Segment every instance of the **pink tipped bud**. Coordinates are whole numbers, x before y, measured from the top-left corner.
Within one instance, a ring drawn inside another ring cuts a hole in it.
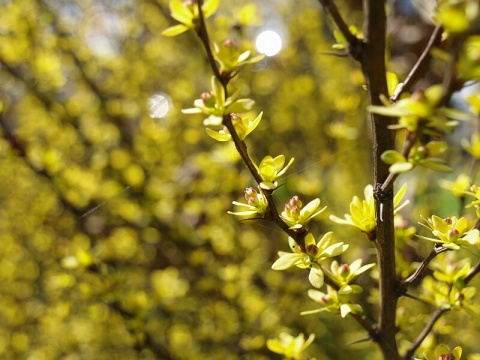
[[[321,299],[321,300],[323,304],[327,304],[330,300],[330,296],[326,294],[322,296]]]
[[[299,198],[295,194],[285,206],[285,211],[289,216],[294,217],[299,217],[297,216],[301,213],[302,203]]]
[[[302,208],[302,204],[303,205],[301,201],[297,195],[294,195],[290,200],[288,204],[292,207],[295,207]]]
[[[451,353],[449,354],[443,354],[438,357],[438,360],[456,360],[455,356]]]
[[[450,241],[454,241],[458,239],[459,235],[459,231],[457,229],[453,228],[448,231],[448,237]]]
[[[414,92],[411,97],[413,99],[411,100],[419,101],[423,101],[425,98],[424,91],[420,90],[418,90]]]
[[[339,269],[340,271],[340,275],[345,278],[346,277],[350,274],[350,269],[348,264],[342,264]]]
[[[231,113],[230,115],[230,119],[233,121],[240,121],[241,119],[241,118],[238,114],[234,113]]]
[[[448,224],[452,224],[452,219],[449,217],[445,218],[444,221]]]
[[[248,204],[254,206],[258,204],[258,194],[256,190],[254,188],[250,187],[246,189],[244,193],[245,199],[247,200]]]
[[[193,12],[194,10],[195,5],[196,7],[196,1],[194,0],[184,0],[183,2],[183,6],[189,9],[190,12]]]
[[[212,94],[211,92],[203,92],[200,97],[203,102],[205,106],[209,107],[213,107],[215,104],[215,99]]]
[[[237,49],[237,46],[235,42],[231,39],[228,39],[224,41],[223,46],[231,48]]]
[[[289,216],[296,217],[300,214],[300,208],[296,206],[291,206],[290,204],[286,204],[285,207],[285,211]]]

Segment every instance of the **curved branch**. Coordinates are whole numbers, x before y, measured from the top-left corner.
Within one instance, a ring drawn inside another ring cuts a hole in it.
[[[361,314],[356,314],[350,313],[349,315],[354,318],[361,327],[367,331],[370,340],[376,341],[378,340],[379,332],[378,330],[366,316]],[[327,272],[324,272],[325,276],[325,283],[330,286],[336,290],[339,290],[339,285],[331,278]]]
[[[419,346],[420,346],[423,341],[431,331],[433,327],[443,314],[450,310],[448,309],[440,309],[435,310],[432,314],[431,318],[422,331],[417,337],[405,354],[402,358],[402,360],[410,360]]]
[[[437,25],[434,30],[432,34],[426,47],[414,66],[403,83],[395,93],[391,97],[391,102],[397,102],[403,92],[409,91],[418,80],[421,75],[426,68],[426,66],[430,59],[430,52],[433,47],[439,44],[441,39],[443,28],[439,25]]]
[[[480,271],[480,261],[478,261],[475,265],[470,271],[468,275],[466,277],[464,281],[465,281],[465,284],[468,284]]]
[[[449,250],[447,248],[440,246],[441,247],[435,246],[432,250],[422,262],[416,270],[407,278],[400,285],[401,289],[400,290],[401,294],[404,294],[409,286],[418,279],[420,278],[430,262],[438,255]]]
[[[210,66],[215,76],[220,82],[224,88],[225,92],[225,97],[228,97],[227,87],[228,79],[223,78],[220,73],[220,71],[214,57],[210,44],[209,35],[208,33],[202,8],[203,0],[198,0],[197,3],[199,14],[199,27],[197,31],[197,35],[198,35],[205,49]]]
[[[348,52],[354,59],[359,60],[360,50],[357,45],[361,44],[358,39],[350,30],[348,26],[339,12],[335,4],[332,0],[318,0],[327,13],[329,13],[339,30],[348,42]]]

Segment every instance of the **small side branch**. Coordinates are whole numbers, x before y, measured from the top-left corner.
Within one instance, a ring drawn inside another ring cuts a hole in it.
[[[422,262],[413,274],[412,274],[406,279],[401,283],[401,293],[404,294],[409,286],[422,276],[423,273],[426,269],[429,263],[438,255],[449,250],[449,249],[440,246],[435,246],[432,250]]]
[[[318,0],[324,8],[326,12],[328,12],[343,35],[349,43],[354,43],[357,39],[352,33],[346,23],[343,19],[338,10],[338,9],[332,0]]]
[[[199,20],[200,24],[197,33],[205,49],[210,66],[215,76],[220,82],[224,88],[226,96],[228,96],[227,87],[228,80],[225,80],[221,75],[217,64],[214,57],[210,44],[209,35],[206,26],[205,20],[202,9],[203,0],[198,0],[197,4],[199,13]]]
[[[480,271],[480,261],[478,261],[475,265],[470,271],[468,275],[466,277],[464,281],[465,281],[465,284],[468,284]]]
[[[435,310],[426,326],[418,336],[402,358],[402,360],[410,360],[413,356],[415,352],[430,332],[435,324],[440,318],[443,314],[450,310],[448,309],[444,309],[440,308],[440,309]]]
[[[414,85],[418,80],[426,68],[426,66],[431,59],[430,52],[433,47],[439,44],[441,39],[443,28],[439,25],[437,25],[434,30],[426,47],[414,66],[403,83],[400,88],[391,98],[391,102],[396,102],[404,92],[409,91]]]
[[[366,330],[369,336],[368,339],[376,342],[378,340],[379,332],[377,328],[374,325],[365,315],[357,314],[350,313],[349,315],[354,318],[361,327]],[[325,283],[330,286],[336,290],[339,290],[339,285],[329,276],[328,272],[325,272]]]
[[[327,13],[329,13],[339,30],[348,42],[348,52],[354,59],[359,60],[361,50],[358,46],[362,44],[358,39],[350,30],[348,26],[339,12],[335,4],[332,0],[318,0]]]

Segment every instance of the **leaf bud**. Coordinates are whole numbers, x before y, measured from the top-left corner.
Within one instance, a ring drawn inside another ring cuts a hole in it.
[[[413,101],[424,101],[425,99],[425,95],[423,90],[418,90],[414,92],[411,97]]]
[[[226,39],[223,44],[224,47],[232,48],[236,50],[238,49],[238,48],[235,42],[231,39]]]
[[[342,277],[345,278],[350,274],[350,269],[348,264],[342,264],[339,268],[340,271],[339,272]]]
[[[230,119],[235,122],[236,121],[241,121],[241,117],[237,114],[235,113],[231,113],[230,115]]]
[[[438,360],[456,360],[455,356],[451,353],[447,354],[443,354],[438,357]]]
[[[457,240],[459,235],[459,231],[455,228],[453,228],[448,231],[448,239],[449,237],[450,241],[455,242],[455,240]]]
[[[214,106],[216,102],[214,97],[211,92],[203,92],[200,97],[204,104],[206,106],[210,108],[214,107]]]
[[[327,304],[329,303],[331,299],[330,295],[326,294],[324,294],[321,298],[322,303],[326,305]]]
[[[245,199],[246,199],[248,204],[253,206],[258,205],[258,193],[254,188],[250,187],[248,189],[247,187],[245,191],[244,192]]]
[[[319,249],[318,248],[315,244],[311,244],[307,246],[306,251],[309,256],[315,257],[318,253]]]

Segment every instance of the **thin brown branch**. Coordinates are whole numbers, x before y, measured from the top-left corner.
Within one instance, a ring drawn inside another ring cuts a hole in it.
[[[339,30],[348,42],[348,53],[354,58],[358,60],[360,50],[357,45],[361,44],[358,39],[350,30],[348,26],[339,12],[335,4],[332,0],[318,0],[327,13],[329,13]]]
[[[319,0],[321,4],[327,13],[329,13],[336,25],[347,41],[347,42],[352,43],[358,39],[353,35],[348,26],[339,12],[335,4],[332,0]]]
[[[470,271],[468,275],[466,277],[464,281],[465,281],[465,284],[468,284],[480,271],[480,261],[478,261],[475,265]]]
[[[443,28],[439,25],[437,25],[434,30],[431,36],[427,45],[421,55],[403,83],[400,87],[391,98],[391,102],[396,102],[404,92],[409,91],[414,85],[418,80],[425,70],[428,63],[431,57],[430,52],[433,47],[439,44],[441,39]]]
[[[438,255],[449,250],[447,248],[440,246],[435,246],[432,250],[427,256],[421,263],[417,269],[408,277],[401,283],[401,292],[403,295],[409,286],[422,276],[423,272],[427,269],[427,267],[432,260]]]
[[[361,327],[367,331],[370,340],[377,341],[378,335],[379,334],[378,330],[365,315],[360,314],[356,314],[350,313],[349,315],[354,318]],[[339,290],[340,286],[336,283],[334,279],[331,278],[328,272],[324,272],[325,278],[325,283],[330,286],[336,290]]]
[[[413,356],[415,352],[430,332],[435,324],[440,318],[443,314],[450,310],[441,308],[434,311],[429,321],[426,325],[422,331],[417,337],[405,354],[400,358],[403,360],[410,360]]]
[[[219,69],[211,48],[208,31],[206,25],[204,15],[202,10],[203,0],[198,0],[197,4],[199,13],[199,27],[197,31],[197,35],[198,35],[205,49],[209,63],[214,75],[224,88],[225,92],[225,97],[228,97],[227,86],[228,80],[221,76]]]

